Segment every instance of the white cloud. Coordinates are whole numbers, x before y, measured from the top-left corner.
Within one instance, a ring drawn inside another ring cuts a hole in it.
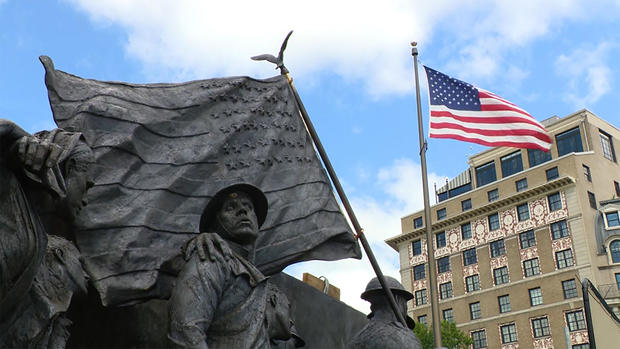
[[[446,54],[451,57],[446,65],[446,70],[457,72],[462,79],[484,87],[484,82],[496,80],[502,80],[507,87],[520,82],[529,73],[520,69],[518,74],[505,74],[516,73],[517,68],[509,61],[509,55],[523,49],[534,40],[547,36],[570,20],[586,18],[589,8],[585,6],[587,2],[579,0],[553,0],[547,1],[525,0],[523,1],[504,1],[476,2],[477,6],[467,3],[459,14],[460,18],[453,23],[453,32],[457,38],[452,45],[459,45],[464,47],[452,47]]]
[[[595,47],[586,47],[578,48],[569,54],[559,56],[556,61],[556,70],[559,75],[568,77],[568,89],[563,98],[578,108],[587,108],[594,104],[602,97],[611,91],[612,87],[612,75],[611,70],[606,62],[612,45],[606,42],[602,42]]]
[[[162,0],[108,0],[68,0],[90,15],[97,23],[118,25],[127,31],[126,49],[130,55],[145,63],[145,69],[153,79],[174,77],[179,80],[214,76],[243,74],[265,76],[274,74],[273,66],[266,63],[249,61],[249,56],[265,53],[275,54],[288,30],[296,29],[286,52],[285,61],[295,77],[310,77],[320,72],[330,72],[352,81],[363,83],[372,96],[408,92],[412,89],[410,41],[419,41],[422,54],[425,43],[432,43],[435,32],[440,29],[457,38],[446,51],[456,68],[451,70],[468,72],[466,76],[487,78],[499,75],[509,64],[504,61],[506,53],[544,35],[565,20],[586,16],[581,0],[552,0],[548,1],[526,0],[517,2],[475,1],[456,2],[447,0],[420,2],[397,0],[380,2],[367,0],[293,2],[282,0],[246,1],[214,1],[182,0],[173,2]]]
[[[381,200],[373,197],[365,196],[354,196],[350,197],[353,208],[384,274],[400,279],[398,253],[384,243],[384,239],[398,235],[401,231],[400,218],[423,208],[421,171],[420,165],[408,159],[400,159],[394,161],[390,167],[381,169],[376,174],[376,186],[382,190],[386,198]],[[374,275],[373,270],[365,254],[362,260],[347,260],[331,262],[323,262],[315,261],[302,263],[290,267],[285,271],[301,279],[302,272],[309,272],[316,276],[325,276],[333,284],[341,289],[341,300],[353,307],[365,313],[369,313],[369,304],[359,298],[366,285]],[[434,174],[429,174],[429,183],[440,182],[446,177]]]

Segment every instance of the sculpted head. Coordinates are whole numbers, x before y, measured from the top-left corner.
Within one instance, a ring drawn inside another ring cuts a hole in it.
[[[224,198],[220,208],[216,214],[216,218],[221,228],[220,234],[226,239],[244,244],[253,242],[258,236],[258,223],[253,203],[249,195],[241,191],[235,191],[230,193]]]
[[[201,232],[213,232],[217,233],[225,239],[243,245],[252,244],[257,239],[260,226],[261,226],[265,219],[267,210],[267,200],[262,192],[257,188],[248,184],[237,184],[225,188],[219,191],[211,200],[205,209],[201,218],[200,227]]]
[[[361,298],[371,303],[371,313],[368,317],[371,318],[378,313],[392,313],[392,310],[385,293],[377,277],[375,277],[368,282],[365,292],[361,293]],[[401,313],[406,319],[410,328],[413,328],[413,320],[407,317],[407,301],[413,299],[413,294],[406,290],[399,281],[389,276],[385,276],[386,285],[391,291],[394,297],[397,307]]]

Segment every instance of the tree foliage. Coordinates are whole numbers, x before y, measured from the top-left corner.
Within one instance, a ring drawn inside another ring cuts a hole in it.
[[[441,324],[442,346],[452,349],[468,349],[473,342],[470,336],[457,328],[455,323],[443,320]],[[434,349],[433,331],[425,325],[421,323],[417,323],[413,331],[420,340],[423,349]]]

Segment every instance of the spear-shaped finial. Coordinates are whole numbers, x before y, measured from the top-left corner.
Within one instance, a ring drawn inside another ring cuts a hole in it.
[[[282,44],[277,58],[270,54],[264,54],[251,57],[252,60],[260,61],[265,60],[269,62],[273,63],[277,65],[276,69],[280,69],[282,75],[286,75],[289,73],[288,69],[284,66],[283,57],[287,44],[289,38],[293,32],[292,29],[287,35]]]

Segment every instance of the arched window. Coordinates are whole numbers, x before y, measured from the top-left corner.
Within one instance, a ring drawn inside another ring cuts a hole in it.
[[[615,240],[610,243],[610,250],[612,259],[612,263],[620,263],[620,240]]]

